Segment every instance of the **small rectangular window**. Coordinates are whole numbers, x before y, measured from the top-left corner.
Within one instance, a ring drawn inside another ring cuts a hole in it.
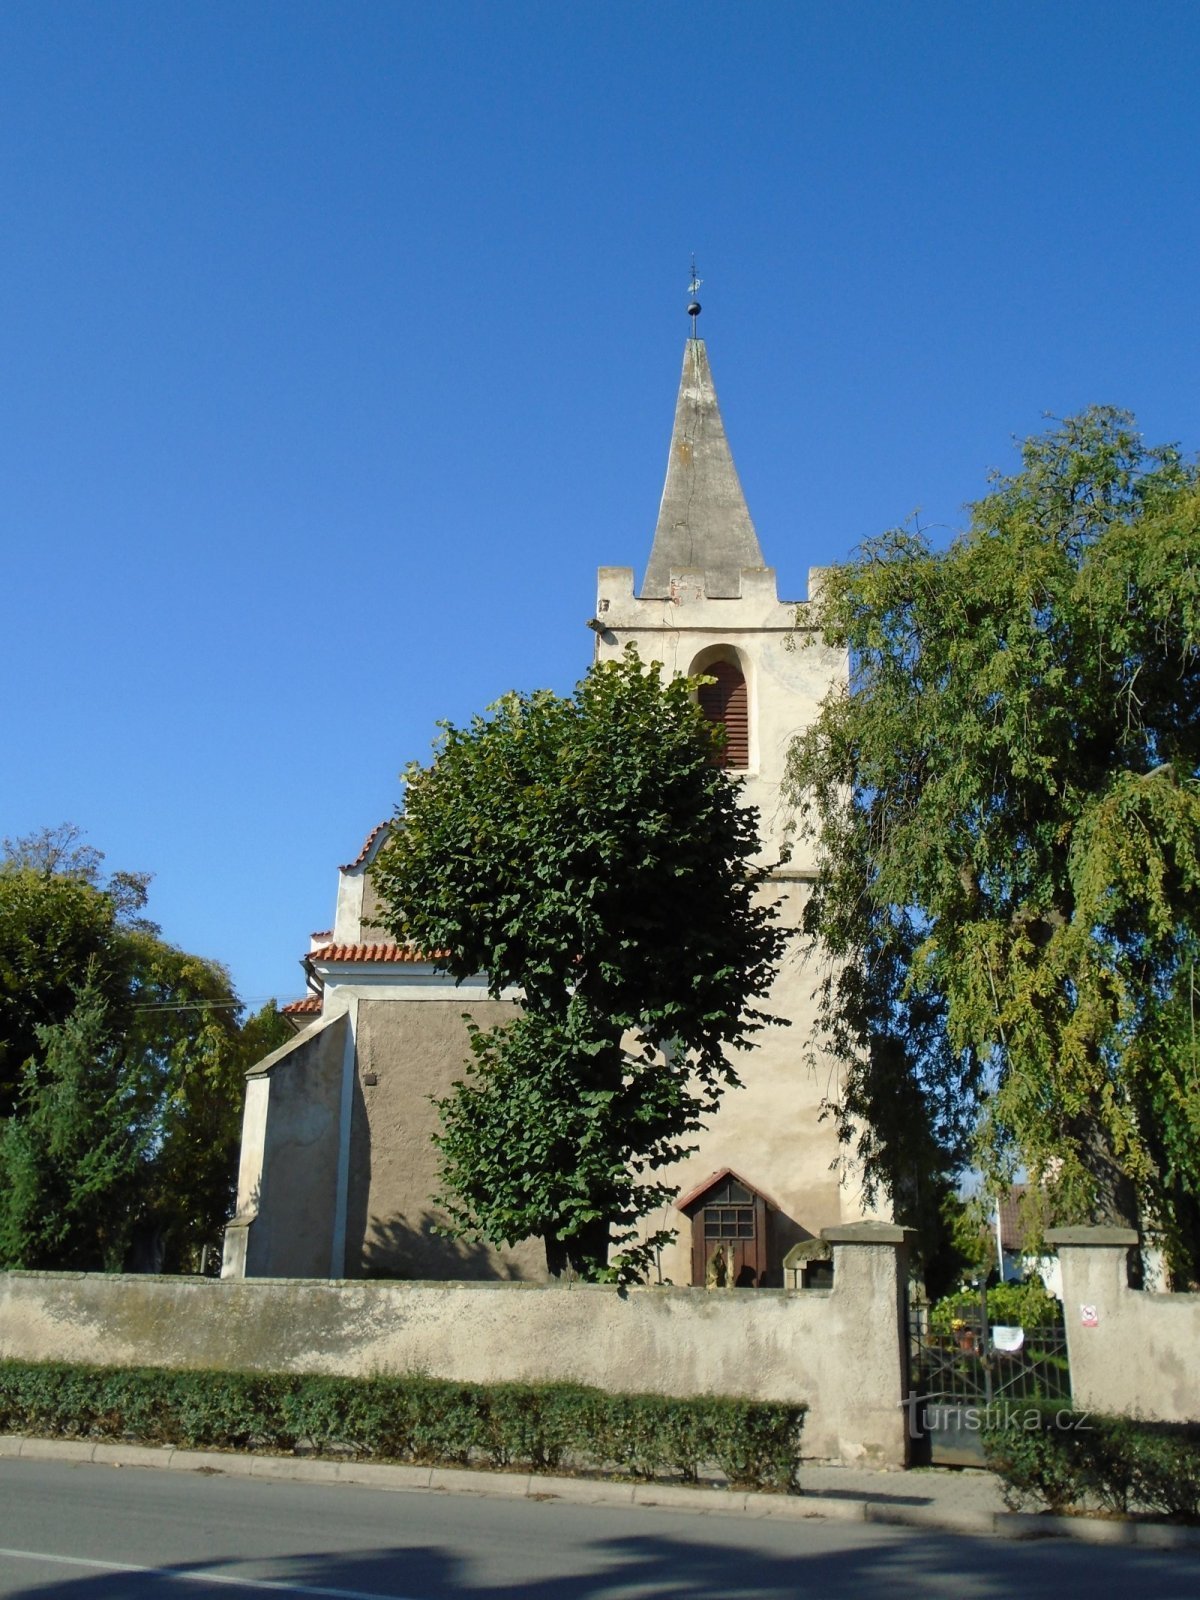
[[[755,1235],[754,1214],[753,1206],[730,1205],[726,1206],[708,1206],[703,1213],[703,1227],[705,1240],[753,1239]]]

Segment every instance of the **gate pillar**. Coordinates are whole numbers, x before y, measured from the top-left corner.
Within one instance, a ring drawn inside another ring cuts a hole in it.
[[[872,1440],[869,1456],[880,1465],[903,1466],[909,1463],[911,1446],[907,1312],[908,1245],[913,1229],[881,1221],[870,1220],[824,1228],[820,1236],[833,1247],[833,1299],[843,1302],[839,1356],[846,1365],[840,1431],[845,1440]]]
[[[1046,1241],[1056,1249],[1062,1269],[1063,1306],[1074,1398],[1081,1408],[1136,1413],[1143,1411],[1144,1355],[1137,1318],[1137,1296],[1129,1289],[1128,1260],[1139,1239],[1135,1230],[1117,1226],[1080,1226],[1049,1229]]]

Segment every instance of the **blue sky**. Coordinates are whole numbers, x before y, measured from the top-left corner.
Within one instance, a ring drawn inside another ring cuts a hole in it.
[[[0,460],[4,676],[0,833],[74,820],[114,866],[154,872],[151,909],[172,941],[227,963],[248,1000],[297,995],[308,931],[330,924],[337,867],[396,802],[402,765],[427,755],[438,717],[463,721],[509,687],[567,689],[587,667],[596,566],[645,563],[658,505],[684,337],[690,252],[698,256],[708,346],[731,442],[765,552],[787,597],[804,595],[807,571],[915,512],[948,530],[1041,419],[1102,401],[1133,409],[1147,438],[1200,446],[1200,319],[1197,314],[1200,5],[1189,4],[461,4],[8,0],[0,10]]]

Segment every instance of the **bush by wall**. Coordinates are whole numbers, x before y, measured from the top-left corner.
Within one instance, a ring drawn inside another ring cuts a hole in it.
[[[989,1465],[1004,1479],[1004,1498],[1011,1509],[1039,1508],[1059,1513],[1081,1510],[1099,1510],[1117,1514],[1152,1513],[1185,1522],[1200,1522],[1200,1423],[1156,1423],[1046,1406],[1022,1406],[984,1431],[983,1442]]]
[[[610,1471],[641,1479],[670,1476],[694,1483],[705,1465],[716,1464],[736,1488],[795,1490],[804,1406],[724,1398],[618,1394],[572,1385],[475,1385],[419,1376],[354,1378],[315,1375],[116,1368],[0,1361],[0,1432],[125,1441],[206,1449],[293,1451],[387,1461],[514,1468],[536,1472],[560,1469]]]
[[[1030,1328],[1061,1326],[1063,1319],[1062,1303],[1047,1291],[1039,1280],[1033,1280],[997,1284],[987,1290],[988,1319],[990,1323],[1015,1325]],[[933,1331],[948,1334],[961,1322],[977,1323],[980,1311],[980,1296],[978,1290],[964,1288],[942,1299],[930,1310],[930,1326]]]

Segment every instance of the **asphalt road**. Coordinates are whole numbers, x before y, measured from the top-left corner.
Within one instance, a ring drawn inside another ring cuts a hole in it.
[[[1120,1594],[1194,1600],[1200,1595],[1200,1553],[1087,1546],[1057,1539],[1018,1544],[993,1538],[816,1520],[803,1522],[424,1493],[390,1493],[354,1486],[305,1485],[101,1465],[0,1459],[0,1597],[37,1596],[42,1600],[133,1600],[162,1595],[197,1600],[278,1594],[364,1600],[606,1600],[630,1597],[712,1597],[717,1600],[802,1596],[837,1597],[1056,1597]]]

